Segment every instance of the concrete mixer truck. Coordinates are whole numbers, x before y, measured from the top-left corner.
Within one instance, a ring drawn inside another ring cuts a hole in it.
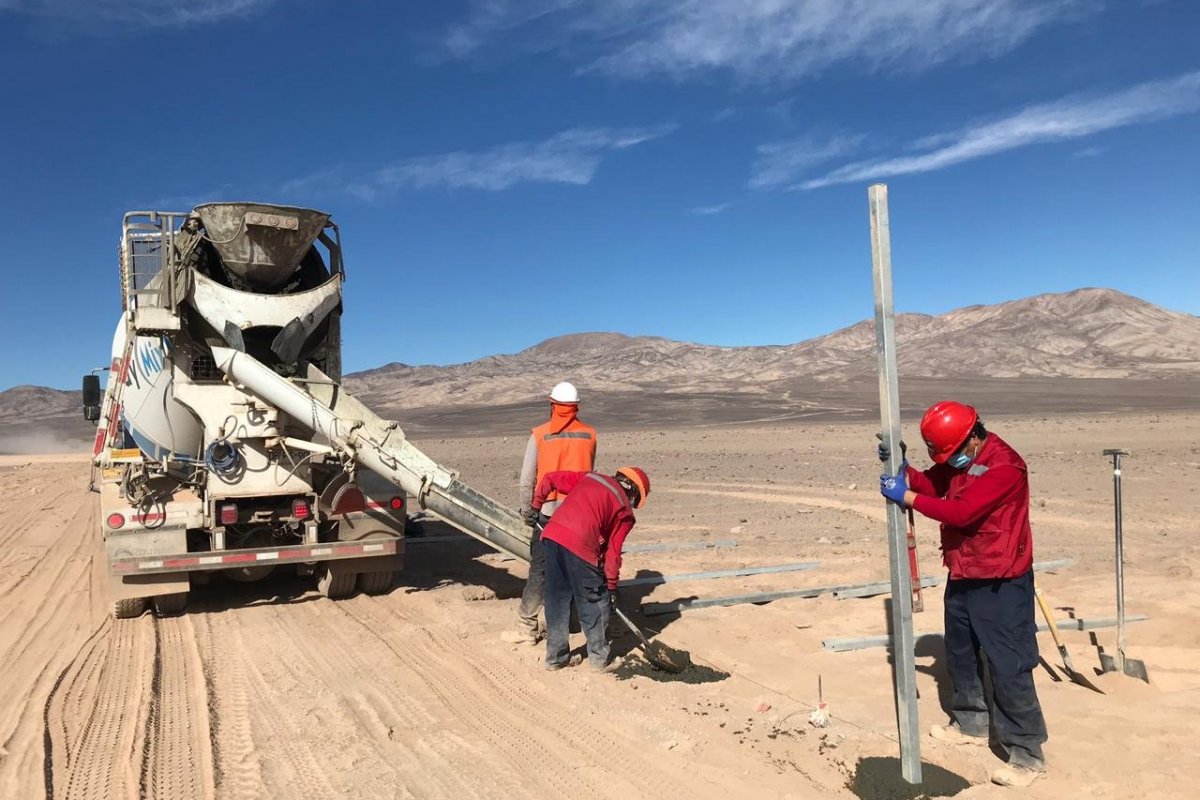
[[[113,616],[139,616],[149,603],[159,615],[183,612],[190,587],[220,573],[237,581],[257,581],[283,566],[314,577],[318,591],[332,599],[387,591],[403,564],[405,523],[410,506],[428,511],[498,550],[528,561],[530,532],[516,513],[473,489],[410,443],[398,423],[381,418],[342,389],[340,324],[345,276],[339,232],[328,214],[315,210],[255,203],[207,203],[185,213],[131,211],[124,216],[119,254],[122,312],[116,326],[105,388],[95,374],[83,377],[84,416],[98,423],[93,448],[92,488],[101,495],[100,531],[106,553]]]

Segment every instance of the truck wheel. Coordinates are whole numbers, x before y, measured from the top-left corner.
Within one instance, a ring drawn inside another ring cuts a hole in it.
[[[188,592],[181,592],[157,596],[151,599],[155,616],[160,617],[174,616],[180,614],[185,610],[188,599]]]
[[[390,589],[393,580],[394,572],[390,571],[377,571],[360,573],[357,581],[358,589],[365,594],[370,595],[380,595],[385,593]]]
[[[350,596],[354,590],[357,574],[352,572],[335,572],[324,566],[319,572],[317,587],[321,594],[332,600],[342,599]]]
[[[144,598],[124,598],[126,599],[117,600],[112,603],[111,614],[114,619],[126,619],[135,618],[141,615],[144,611],[146,606],[146,602]]]

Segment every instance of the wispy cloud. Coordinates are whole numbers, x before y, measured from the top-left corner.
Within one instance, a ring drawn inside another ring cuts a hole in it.
[[[161,0],[0,0],[0,17],[5,13],[60,20],[88,25],[133,27],[137,28],[180,27],[215,22],[229,18],[248,15],[272,4],[277,0],[189,0],[185,2],[172,2]]]
[[[859,136],[838,136],[823,138],[808,136],[790,140],[759,145],[748,184],[751,189],[773,188],[793,183],[802,173],[814,166],[851,154],[861,146],[866,137]]]
[[[1096,157],[1105,152],[1106,148],[1097,146],[1091,146],[1082,148],[1072,153],[1072,156],[1076,158],[1089,158]]]
[[[836,63],[851,62],[869,70],[885,67],[916,71],[949,61],[987,58],[1006,53],[1044,27],[1097,9],[1097,0],[773,0],[472,0],[469,16],[446,32],[443,43],[447,53],[458,59],[473,55],[498,42],[537,49],[559,49],[577,61],[581,69],[626,77],[661,75],[676,77],[721,69],[749,81],[792,80],[814,74]]]
[[[508,143],[479,151],[461,151],[411,158],[394,162],[350,184],[349,191],[364,199],[373,199],[380,194],[401,188],[463,188],[500,191],[521,183],[553,183],[583,185],[590,183],[607,153],[628,148],[672,133],[677,127],[674,123],[638,128],[577,128],[564,131],[544,140]]]
[[[707,216],[717,215],[722,213],[731,207],[732,203],[728,202],[716,204],[715,205],[695,207],[688,211],[694,215]]]
[[[1147,82],[1109,95],[1073,96],[1053,102],[1029,106],[1006,117],[973,125],[955,132],[926,137],[916,144],[933,148],[910,155],[853,162],[801,184],[801,188],[813,189],[836,184],[864,181],[937,170],[964,162],[1035,144],[1075,139],[1130,125],[1149,122],[1200,110],[1200,70],[1169,79]]]

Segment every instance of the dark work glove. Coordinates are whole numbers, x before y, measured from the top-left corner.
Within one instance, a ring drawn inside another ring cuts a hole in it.
[[[617,606],[618,594],[618,589],[609,589],[609,607],[610,615],[614,615],[614,610]]]
[[[881,441],[877,448],[877,453],[878,457],[881,462],[887,462],[890,457],[890,448],[882,441],[883,437],[882,433],[877,433],[875,437]],[[900,444],[902,455],[902,460],[906,460],[907,454],[907,446],[903,439]]]
[[[531,527],[537,527],[539,515],[539,511],[531,508],[522,509],[521,515],[524,522]]]

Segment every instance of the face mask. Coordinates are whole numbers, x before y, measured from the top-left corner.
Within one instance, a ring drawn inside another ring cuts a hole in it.
[[[958,469],[964,469],[972,462],[973,458],[964,452],[960,451],[949,458],[946,463],[953,468]]]

